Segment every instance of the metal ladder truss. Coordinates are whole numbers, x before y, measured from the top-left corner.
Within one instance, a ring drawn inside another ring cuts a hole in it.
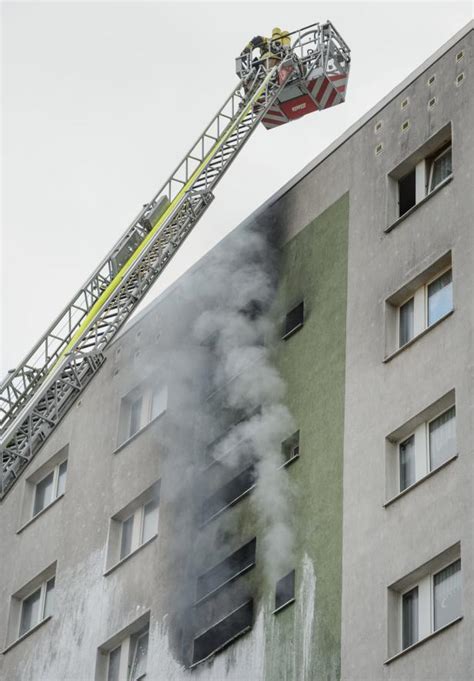
[[[20,365],[11,372],[0,388],[0,445],[1,457],[0,500],[4,496],[88,383],[105,361],[104,350],[139,303],[214,198],[213,190],[283,87],[291,69],[281,70],[293,56],[268,70],[261,64],[245,81],[240,81],[188,153],[152,199],[143,208],[110,252]]]

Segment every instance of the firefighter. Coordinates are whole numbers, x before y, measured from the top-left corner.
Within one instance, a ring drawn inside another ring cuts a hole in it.
[[[272,32],[271,45],[272,50],[280,53],[282,51],[287,52],[291,45],[291,39],[287,30],[282,31],[279,27],[275,27]]]

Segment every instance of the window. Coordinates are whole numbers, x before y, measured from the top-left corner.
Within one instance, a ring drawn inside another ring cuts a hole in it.
[[[402,347],[423,331],[442,319],[453,310],[452,268],[449,269],[432,281],[417,289],[414,294],[398,308],[399,326],[399,347]]]
[[[437,468],[456,454],[457,447],[456,442],[455,408],[454,406],[429,423],[429,448],[430,470]]]
[[[282,338],[285,339],[289,338],[294,333],[303,326],[304,322],[304,300],[288,312],[285,319],[284,332]]]
[[[400,482],[400,492],[406,489],[417,481],[455,456],[457,452],[455,418],[455,407],[453,406],[445,412],[429,422],[421,424],[409,437],[399,444]]]
[[[410,573],[388,588],[388,623],[389,657],[399,653],[422,641],[436,632],[458,620],[462,615],[462,579],[460,547],[458,543]]]
[[[399,345],[400,347],[404,345],[413,338],[414,334],[414,298],[412,297],[399,308]]]
[[[399,180],[398,186],[399,196],[399,216],[403,215],[416,204],[416,172],[414,168],[409,173]]]
[[[387,437],[386,460],[386,488],[388,504],[400,494],[457,457],[456,420],[455,394],[453,389],[434,403],[415,416]]]
[[[390,360],[393,354],[398,354],[398,350],[402,348],[452,313],[454,306],[453,273],[452,255],[450,251],[440,257],[385,300],[385,361]]]
[[[21,607],[21,614],[19,632],[19,637],[23,636],[25,633],[38,624],[44,619],[51,615],[53,608],[54,592],[55,578],[53,577],[44,583],[30,595],[23,599]]]
[[[447,625],[461,616],[462,606],[461,561],[459,559],[434,574],[428,574],[420,580],[420,584],[403,593],[401,598],[402,616],[402,651],[416,643],[421,639]]]
[[[10,613],[7,634],[7,647],[26,635],[55,613],[55,586],[56,564],[54,563],[17,591],[11,598]]]
[[[275,613],[287,605],[294,602],[295,598],[295,570],[293,570],[278,581],[276,585],[275,600]]]
[[[389,174],[389,189],[388,196],[389,204],[388,219],[389,225],[404,215],[452,176],[451,124],[447,124],[401,163]],[[402,132],[408,131],[410,127],[410,120],[405,120],[401,127]]]
[[[120,634],[113,637],[111,645],[106,644],[99,651],[98,674],[96,678],[106,681],[140,681],[146,679],[149,632],[149,624],[138,629],[136,622]],[[144,621],[142,616],[138,622]]]
[[[198,577],[197,581],[196,596],[197,602],[203,599],[207,596],[214,593],[223,586],[246,572],[250,569],[255,566],[256,556],[256,539],[254,538],[222,561]]]
[[[156,419],[166,411],[168,395],[167,386],[146,383],[129,392],[121,401],[119,425],[119,445],[125,442],[136,434],[152,421]]]
[[[452,150],[451,146],[449,146],[435,157],[429,161],[429,180],[428,184],[429,192],[433,191],[437,186],[452,174]]]
[[[253,600],[249,600],[237,608],[194,639],[193,652],[193,666],[215,654],[229,644],[239,636],[242,635],[251,629],[253,620]]]
[[[50,504],[57,498],[64,494],[65,488],[67,469],[67,460],[55,466],[52,471],[36,484],[35,489],[32,516],[36,515]]]
[[[300,435],[299,430],[292,434],[292,435],[282,442],[281,448],[282,448],[283,461],[283,465],[286,465],[298,458],[300,454]]]
[[[205,501],[202,511],[202,522],[203,524],[209,521],[218,514],[238,501],[255,487],[255,465],[253,463],[219,489]]]
[[[402,650],[412,645],[418,641],[419,634],[418,633],[418,586],[406,592],[402,597]]]
[[[452,272],[451,268],[429,284],[427,290],[428,305],[427,326],[430,326],[438,321],[451,311],[453,307]]]
[[[157,536],[159,524],[159,482],[152,486],[111,518],[106,565],[106,573],[142,546]]]

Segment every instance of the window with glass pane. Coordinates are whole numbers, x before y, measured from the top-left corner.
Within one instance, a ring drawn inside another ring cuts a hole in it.
[[[412,645],[418,641],[418,587],[416,587],[403,595],[402,600],[402,650]]]
[[[130,669],[129,681],[138,681],[143,678],[146,672],[146,668],[148,647],[148,632],[145,632],[137,637],[134,644],[132,662]]]
[[[158,530],[159,514],[159,507],[157,501],[152,501],[144,506],[142,536],[142,543],[146,542],[152,537],[156,535]]]
[[[109,653],[108,666],[107,681],[119,681],[120,666],[121,652],[121,646],[119,646],[113,650]]]
[[[143,400],[142,395],[131,402],[130,409],[130,426],[129,435],[130,437],[135,434],[139,430],[141,426],[141,422],[142,404]]]
[[[414,337],[414,299],[413,297],[399,308],[399,343],[400,347],[404,345]]]
[[[428,189],[431,191],[437,187],[440,183],[452,174],[452,148],[450,147],[433,160],[431,168],[430,188]]]
[[[166,411],[167,405],[167,387],[161,387],[154,388],[152,396],[151,419],[152,420],[156,418]]]
[[[56,496],[60,496],[60,495],[64,494],[65,488],[67,469],[67,461],[65,461],[60,464],[58,471],[57,492]]]
[[[400,491],[402,491],[415,483],[416,479],[415,464],[415,439],[413,435],[399,445],[400,465]]]
[[[131,551],[132,547],[132,541],[133,527],[134,517],[132,514],[129,518],[122,522],[121,542],[120,555],[121,559],[128,555]]]
[[[48,581],[46,585],[45,599],[44,610],[44,618],[45,618],[52,614],[54,609],[55,601],[55,579],[54,577]]]
[[[432,470],[436,468],[456,454],[456,427],[455,408],[454,406],[432,421],[429,425],[430,470]]]
[[[40,619],[41,589],[41,586],[38,590],[23,600],[22,604],[19,634],[21,636],[37,624],[39,623]]]
[[[33,515],[35,515],[45,508],[53,499],[53,490],[54,472],[52,472],[36,485],[35,492]]]
[[[461,563],[460,559],[435,575],[433,584],[434,594],[434,629],[436,630],[444,626],[461,615],[462,605]]]
[[[452,273],[450,269],[428,286],[428,326],[433,324],[453,309]]]

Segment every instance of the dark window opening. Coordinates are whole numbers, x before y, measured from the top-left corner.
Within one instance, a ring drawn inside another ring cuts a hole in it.
[[[281,609],[295,600],[295,570],[293,570],[278,581],[276,585],[275,600],[275,612]]]
[[[399,180],[398,184],[399,198],[399,216],[403,215],[416,204],[416,171],[414,167],[412,171]]]
[[[287,313],[285,320],[283,339],[287,338],[303,326],[304,322],[304,300],[295,307]]]
[[[218,564],[201,575],[197,578],[196,597],[198,601],[217,590],[225,584],[241,575],[246,571],[255,566],[256,550],[256,539],[254,538]]]
[[[238,410],[234,415],[234,419],[231,425],[221,434],[206,446],[206,458],[211,463],[221,458],[236,445],[243,442],[243,438],[236,438],[234,443],[233,441],[226,450],[223,449],[225,440],[231,435],[235,429],[257,416],[261,416],[262,411],[261,405],[249,412],[245,410]]]
[[[193,665],[203,661],[228,645],[239,636],[245,633],[251,629],[253,620],[253,601],[249,600],[210,628],[194,639],[193,656]]]
[[[300,439],[299,434],[299,430],[292,434],[292,435],[282,442],[283,466],[294,460],[298,458],[300,454],[300,445],[299,443]]]
[[[202,512],[202,522],[205,523],[222,511],[236,502],[254,487],[256,478],[255,465],[252,464],[210,496],[204,504]]]

